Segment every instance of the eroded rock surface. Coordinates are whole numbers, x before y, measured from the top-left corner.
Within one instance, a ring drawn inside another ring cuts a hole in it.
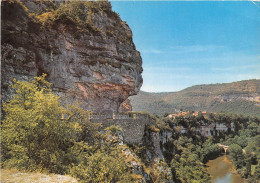
[[[52,23],[46,24],[41,18],[39,22],[36,17],[45,17],[46,11],[51,18],[53,12],[57,11],[61,7],[62,3],[58,2],[30,1],[17,2],[5,1],[1,5],[2,15],[1,19],[2,33],[2,62],[1,69],[2,73],[1,84],[2,88],[1,97],[3,101],[8,101],[13,94],[9,86],[12,82],[13,78],[20,80],[26,80],[46,72],[48,81],[53,83],[53,89],[55,93],[62,97],[63,103],[70,103],[78,101],[82,103],[82,107],[97,112],[117,112],[120,106],[129,96],[137,94],[142,84],[142,60],[140,54],[136,49],[132,39],[132,32],[126,23],[122,21],[116,13],[112,12],[110,2],[102,2],[102,9],[96,9],[95,6],[101,6],[96,2],[92,2],[95,7],[83,7],[84,12],[82,16],[86,19],[86,26],[81,27],[66,17],[61,17],[54,19]]]

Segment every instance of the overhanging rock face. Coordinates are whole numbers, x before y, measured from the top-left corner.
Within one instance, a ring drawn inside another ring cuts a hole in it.
[[[12,95],[12,91],[9,86],[12,82],[13,78],[20,80],[26,80],[46,72],[48,81],[52,83],[54,92],[60,96],[64,104],[80,101],[83,108],[96,112],[117,112],[120,106],[129,96],[137,94],[142,84],[142,60],[140,54],[136,49],[132,39],[132,32],[126,23],[122,21],[116,13],[112,12],[110,2],[92,2],[91,6],[83,6],[84,10],[83,19],[90,20],[91,24],[89,22],[80,27],[76,23],[65,17],[61,17],[48,24],[44,24],[34,17],[43,17],[52,7],[56,11],[63,8],[60,2],[53,3],[41,1],[25,1],[21,3],[5,1],[1,5],[2,15],[1,19],[2,29],[2,64],[1,68],[2,74],[1,84],[2,88],[2,101],[8,101]],[[95,7],[103,7],[102,11]],[[68,6],[72,6],[69,2]]]

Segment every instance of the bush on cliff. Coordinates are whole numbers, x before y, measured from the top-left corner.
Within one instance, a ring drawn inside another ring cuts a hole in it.
[[[88,183],[95,182],[132,182],[131,179],[131,175],[129,170],[125,163],[124,159],[121,155],[121,151],[119,149],[115,148],[110,148],[108,149],[102,148],[100,149],[99,149],[93,154],[85,156],[82,156],[80,163],[78,165],[71,167],[70,172],[71,175],[78,178],[84,182],[90,182]]]
[[[75,153],[72,149],[76,141],[75,134],[81,133],[85,123],[91,124],[85,121],[81,124],[78,116],[83,114],[76,114],[75,110],[68,110],[60,105],[57,96],[53,94],[50,88],[52,85],[45,80],[46,74],[40,77],[37,77],[29,82],[23,81],[14,81],[15,84],[12,86],[16,92],[13,98],[10,102],[3,105],[3,109],[5,116],[1,125],[1,150],[2,166],[9,168],[14,167],[19,169],[36,170],[45,170],[49,172],[62,173],[66,173],[68,170],[67,166],[76,161]],[[87,127],[92,129],[95,127],[90,125]]]
[[[112,16],[116,19],[119,19],[119,15],[111,10],[111,4],[107,1],[102,1],[98,2],[92,1],[64,1],[58,5],[54,3],[50,8],[43,12],[39,11],[38,12],[30,13],[30,15],[36,22],[41,23],[43,27],[52,26],[56,24],[54,23],[61,22],[66,24],[70,24],[75,25],[76,30],[82,31],[101,32],[101,29],[94,25],[94,18],[96,13],[101,13],[105,12],[108,16]]]

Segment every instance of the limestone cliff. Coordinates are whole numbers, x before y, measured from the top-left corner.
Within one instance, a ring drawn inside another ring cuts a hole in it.
[[[27,80],[35,76],[44,73],[48,75],[47,79],[53,84],[53,89],[55,93],[62,97],[63,103],[71,103],[76,101],[80,101],[85,109],[91,110],[95,112],[114,112],[118,111],[120,106],[129,96],[137,94],[142,84],[142,60],[140,54],[136,49],[132,39],[132,33],[128,25],[120,19],[119,15],[112,11],[111,6],[109,2],[80,2],[76,1],[72,2],[46,1],[4,1],[1,5],[1,20],[2,32],[1,51],[2,55],[1,74],[1,85],[2,89],[1,94],[1,98],[4,102],[10,98],[12,92],[9,86],[12,82],[13,78],[20,80]]]

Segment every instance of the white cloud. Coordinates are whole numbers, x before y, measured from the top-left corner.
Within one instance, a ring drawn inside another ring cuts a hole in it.
[[[260,72],[260,64],[254,64],[252,65],[243,65],[228,67],[221,67],[211,68],[212,71],[238,71],[246,69],[258,69]]]
[[[161,62],[149,62],[144,64],[146,65],[143,65],[145,69],[147,68],[149,68],[145,66],[153,67],[157,68],[164,65],[173,65],[173,64],[177,66],[180,64],[204,64],[211,63],[215,65],[221,65],[219,66],[225,65],[230,62],[235,63],[255,63],[255,65],[256,67],[259,62],[260,64],[260,56],[256,55],[249,55],[251,56],[246,55],[242,55],[237,52],[232,52],[231,55],[237,55],[235,56],[224,56],[212,57],[192,58],[174,59],[168,60],[170,59],[164,60],[159,61]]]
[[[160,66],[158,67],[154,66],[156,67],[150,66],[152,67],[147,67],[145,68],[145,72],[150,72],[154,73],[154,72],[158,73],[159,71],[159,73],[172,72],[181,72],[194,70],[192,68],[188,67],[173,67],[169,65],[169,67],[165,66]]]
[[[144,49],[139,51],[142,53],[146,53],[153,54],[161,54],[165,52],[163,50],[155,49]]]
[[[144,84],[141,88],[142,91],[149,92],[173,92],[183,90],[181,89],[188,87],[186,86],[174,85],[170,85],[166,86],[166,85],[157,86],[148,84]]]
[[[167,49],[162,50],[162,49],[151,48],[147,49],[140,49],[140,52],[143,53],[156,54],[160,54],[170,52],[170,53],[179,54],[195,52],[206,52],[219,50],[218,51],[225,49],[227,49],[223,46],[217,45],[188,45],[186,46],[172,46]]]
[[[195,52],[205,52],[214,51],[218,50],[218,51],[226,49],[226,47],[225,46],[215,45],[191,45],[189,46],[173,46],[169,48],[171,48],[171,52],[174,52],[175,54],[179,54]]]
[[[159,88],[154,85],[143,84],[143,86],[141,88],[142,91],[149,92],[158,92],[159,90],[157,89]]]

